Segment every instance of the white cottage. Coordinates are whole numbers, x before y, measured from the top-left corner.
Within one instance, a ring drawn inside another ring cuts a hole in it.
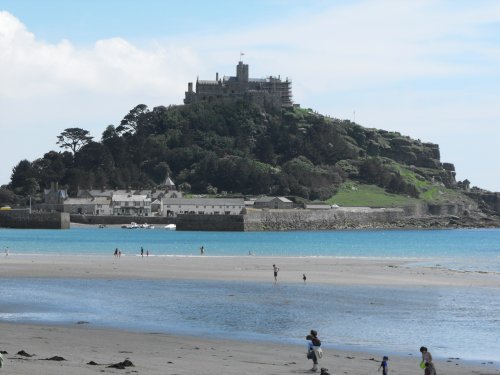
[[[178,214],[189,214],[212,215],[240,215],[245,207],[243,199],[237,198],[228,199],[224,198],[194,198],[190,199],[184,198],[163,198],[163,216],[175,216]]]
[[[146,195],[135,195],[129,194],[123,195],[119,195],[113,194],[112,199],[113,215],[136,216],[151,216],[151,199]]]

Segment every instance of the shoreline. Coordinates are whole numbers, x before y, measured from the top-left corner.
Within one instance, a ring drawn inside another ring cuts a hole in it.
[[[308,373],[312,362],[305,357],[306,343],[302,345],[270,344],[270,343],[212,339],[204,337],[180,336],[151,332],[136,332],[108,329],[100,329],[84,326],[75,327],[25,324],[1,323],[0,350],[8,352],[4,356],[4,371],[14,375],[32,373],[51,375],[65,374],[80,375],[103,373],[124,373],[106,366],[129,359],[135,366],[127,368],[127,374],[131,371],[143,374],[276,374],[293,374]],[[374,374],[380,363],[381,355],[377,353],[350,351],[324,348],[324,357],[320,360],[319,367],[329,368],[331,374]],[[471,374],[486,375],[500,374],[499,364],[466,360],[456,358],[434,359],[439,374],[448,375],[467,375]],[[397,374],[421,375],[422,371],[419,366],[420,354],[416,347],[414,352],[404,356],[390,356],[390,373]],[[16,354],[23,350],[34,357],[26,357]],[[63,361],[45,360],[55,356],[63,357]],[[92,360],[97,365],[89,365]]]

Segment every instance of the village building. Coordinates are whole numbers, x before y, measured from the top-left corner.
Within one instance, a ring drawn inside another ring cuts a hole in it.
[[[239,198],[193,198],[189,199],[181,198],[163,198],[163,216],[176,216],[180,214],[217,215],[237,215],[241,214],[244,208],[244,200]]]
[[[146,195],[132,195],[134,194],[118,195],[116,194],[112,196],[112,201],[113,215],[136,216],[151,216],[151,199]]]
[[[249,78],[249,65],[240,61],[236,67],[236,76],[232,76],[220,78],[217,72],[214,80],[201,80],[197,79],[195,91],[193,89],[193,82],[188,82],[188,90],[185,94],[184,104],[188,104],[205,101],[210,102],[216,100],[221,100],[233,98],[241,98],[248,99],[261,104],[271,104],[278,107],[289,107],[293,106],[292,98],[291,81],[287,79],[282,81],[280,77],[270,76],[266,78]]]
[[[69,198],[64,201],[63,206],[63,212],[67,212],[71,214],[100,215],[112,215],[111,199],[107,197],[97,197],[95,198]]]
[[[61,189],[58,187],[58,183],[51,183],[51,188],[49,189],[44,189],[44,202],[47,204],[55,205],[59,205],[63,203],[68,197],[67,190],[65,189]]]
[[[263,196],[265,197],[260,197],[254,201],[253,208],[268,209],[293,209],[293,202],[285,197],[273,197]]]

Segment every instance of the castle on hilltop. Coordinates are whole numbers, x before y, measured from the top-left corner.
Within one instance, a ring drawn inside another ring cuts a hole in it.
[[[198,102],[220,100],[220,99],[243,98],[262,104],[269,104],[280,107],[293,106],[291,86],[291,81],[287,79],[282,81],[280,77],[275,77],[271,76],[259,79],[253,78],[249,78],[249,66],[240,61],[236,67],[236,76],[224,76],[221,80],[217,72],[214,80],[196,80],[196,91],[193,91],[193,82],[188,82],[188,89],[185,93],[184,103],[189,104]]]

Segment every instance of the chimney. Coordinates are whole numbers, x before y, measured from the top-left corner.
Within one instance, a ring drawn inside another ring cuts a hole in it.
[[[193,92],[193,84],[194,83],[190,82],[188,84],[188,92],[191,93]]]
[[[220,80],[219,79],[219,74],[217,71],[216,76],[216,81]]]

